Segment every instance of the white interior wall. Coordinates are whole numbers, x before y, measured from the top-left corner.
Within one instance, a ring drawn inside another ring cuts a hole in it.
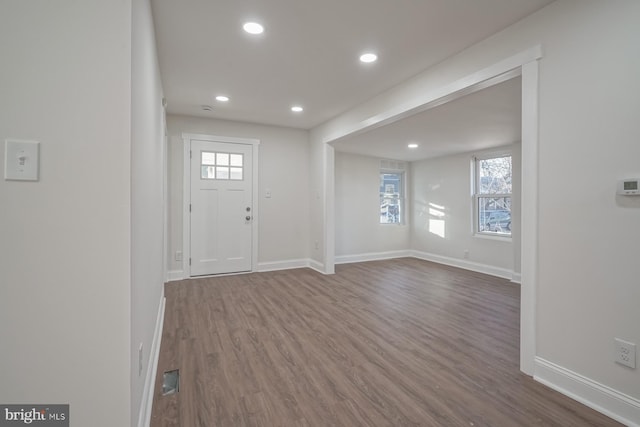
[[[410,234],[408,205],[405,213],[407,222],[403,225],[391,224],[380,224],[380,201],[379,196],[380,174],[380,163],[381,159],[340,152],[335,152],[336,229],[336,238],[335,253],[337,262],[367,258],[394,256],[400,251],[407,251],[410,246]],[[406,195],[408,199],[411,182],[409,182]],[[409,166],[405,177],[410,178]]]
[[[509,278],[519,277],[519,252],[515,253],[513,241],[519,241],[519,180],[514,181],[514,192],[512,201],[514,209],[513,227],[514,231],[511,239],[501,239],[477,237],[472,233],[471,180],[471,160],[474,155],[486,153],[482,151],[411,162],[407,169],[407,208],[405,225],[392,225],[378,224],[380,159],[336,151],[335,162],[336,227],[336,263],[400,256],[415,255]],[[509,149],[513,156],[514,174],[519,174],[520,143],[500,149]],[[442,212],[444,217],[432,215],[434,209]],[[444,235],[440,236],[440,225],[444,226]],[[469,250],[468,257],[463,253]]]
[[[480,237],[473,234],[473,213],[471,191],[472,175],[472,159],[474,155],[480,155],[488,151],[482,152],[465,153],[449,156],[412,162],[412,190],[411,197],[413,205],[412,218],[412,249],[421,253],[427,258],[435,256],[449,258],[453,262],[467,262],[480,264],[499,272],[502,276],[511,278],[514,271],[514,251],[513,238],[519,229],[517,225],[519,218],[514,215],[512,222],[516,223],[513,232],[514,236],[510,239],[490,237]],[[514,144],[510,147],[505,147],[514,155],[519,155],[519,144]],[[514,185],[512,202],[519,200],[519,193]],[[513,161],[514,175],[518,174],[517,164]],[[465,258],[465,251],[469,252]]]
[[[634,0],[596,1],[559,0],[527,18],[312,131],[312,144],[320,144],[364,127],[373,118],[422,98],[425,93],[434,93],[453,82],[534,46],[542,45],[543,57],[539,62],[538,195],[538,242],[536,302],[536,374],[541,373],[541,363],[549,362],[557,374],[565,374],[574,397],[591,393],[586,399],[602,399],[600,410],[612,404],[611,396],[623,396],[626,418],[640,423],[640,372],[613,363],[613,337],[619,337],[640,344],[640,312],[634,307],[640,296],[637,280],[640,266],[635,260],[640,233],[637,223],[640,200],[615,196],[615,184],[620,177],[640,175],[638,164],[640,123],[636,118],[640,112],[639,89],[640,57],[638,53],[640,3]],[[567,178],[580,183],[569,191],[562,191]],[[313,234],[312,239],[325,237]],[[321,224],[313,230],[322,230]]]
[[[183,191],[183,146],[182,133],[189,133],[260,139],[259,154],[259,186],[258,190],[259,240],[258,262],[260,269],[269,269],[284,265],[304,264],[308,262],[309,254],[309,155],[308,132],[295,129],[202,118],[169,115],[167,119],[170,141],[169,181],[170,199],[170,218],[169,267],[174,277],[179,277],[182,263],[174,260],[176,251],[182,251]],[[266,197],[266,191],[270,189],[271,197]]]
[[[150,359],[159,307],[163,295],[164,269],[165,200],[164,195],[166,145],[164,139],[164,110],[162,106],[162,85],[157,58],[154,31],[149,0],[134,0],[132,12],[132,87],[131,112],[132,116],[131,147],[131,211],[131,351],[130,355],[131,373],[131,425],[136,425],[140,411],[145,403],[143,399],[146,376],[152,373],[147,369]],[[143,347],[141,368],[139,372],[139,345]]]
[[[0,137],[0,168],[4,170],[4,139],[9,138],[40,140],[40,180],[36,182],[5,181],[0,173],[0,337],[2,350],[0,403],[70,403],[71,426],[128,426],[131,419],[130,365],[131,301],[130,241],[131,71],[131,2],[19,0],[7,0],[0,7]]]
[[[616,336],[640,345],[640,311],[636,308],[640,297],[640,265],[637,260],[640,237],[640,199],[615,196],[616,180],[628,176],[640,176],[640,120],[640,100],[637,95],[640,91],[640,29],[637,18],[640,14],[640,2],[616,0],[612,2],[561,2],[543,16],[547,24],[541,37],[545,42],[545,55],[540,68],[539,280],[538,293],[538,354],[541,358],[578,373],[636,399],[635,423],[640,424],[640,370],[627,368],[613,362],[613,340]],[[567,191],[557,185],[574,179],[581,184]]]
[[[333,267],[329,266],[329,271],[324,267],[328,265],[325,250],[330,243],[326,240],[332,238],[326,234],[327,221],[327,214],[329,211],[327,204],[332,200],[332,195],[327,196],[327,190],[331,190],[327,185],[327,181],[329,174],[334,172],[328,170],[332,165],[327,164],[327,152],[333,153],[333,147],[327,145],[321,140],[314,135],[314,129],[310,134],[309,173],[310,191],[311,195],[310,200],[309,222],[310,226],[309,251],[310,257],[314,268],[325,273],[330,274]]]

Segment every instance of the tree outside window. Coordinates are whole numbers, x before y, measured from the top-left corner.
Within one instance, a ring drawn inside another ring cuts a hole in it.
[[[380,172],[380,224],[402,224],[404,212],[404,172]]]
[[[480,158],[475,159],[475,195],[474,200],[475,204],[476,232],[486,234],[505,236],[511,236],[511,211],[512,189],[512,155],[503,155],[498,157]]]

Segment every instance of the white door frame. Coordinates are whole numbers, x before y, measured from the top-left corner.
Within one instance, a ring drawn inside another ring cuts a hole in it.
[[[362,133],[443,104],[468,94],[520,75],[522,79],[522,152],[521,252],[520,368],[525,374],[533,375],[535,366],[534,361],[536,354],[536,297],[538,277],[538,85],[538,61],[543,57],[540,44],[532,47],[444,86],[424,93],[410,102],[398,104],[368,119],[355,123],[349,128],[341,128],[323,139],[325,154],[325,167],[324,186],[326,190],[325,199],[325,247],[324,272],[328,274],[334,272],[335,258],[335,218],[334,203],[335,199],[334,166],[334,147],[329,143],[346,136]]]
[[[191,194],[191,156],[190,149],[192,140],[237,144],[252,145],[252,209],[253,221],[251,221],[252,227],[252,250],[251,271],[257,271],[258,259],[259,214],[258,167],[259,161],[258,157],[260,140],[256,139],[197,134],[182,133],[183,143],[183,270],[185,279],[191,278],[191,267],[189,261],[191,257],[191,247],[190,243],[191,237],[190,214]]]

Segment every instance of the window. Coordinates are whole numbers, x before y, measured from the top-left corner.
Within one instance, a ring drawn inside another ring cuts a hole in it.
[[[398,171],[380,171],[380,224],[402,224],[404,212],[404,172]]]
[[[511,155],[503,155],[499,156],[476,158],[475,163],[474,203],[475,233],[511,237],[511,211],[512,189],[512,160]]]
[[[216,152],[211,152],[201,151],[201,179],[230,180],[243,180],[243,154]]]

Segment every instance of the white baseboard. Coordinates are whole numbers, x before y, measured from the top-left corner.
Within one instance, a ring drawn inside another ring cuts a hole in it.
[[[514,273],[512,273],[511,282],[518,284],[521,284],[521,273],[512,272]]]
[[[511,270],[461,259],[453,258],[430,253],[418,251],[411,251],[411,256],[417,258],[442,264],[477,272],[512,280],[513,273]]]
[[[184,271],[182,270],[172,270],[167,272],[166,282],[173,281],[183,280],[185,278],[184,275]]]
[[[322,263],[312,259],[308,259],[308,267],[320,273],[325,274],[325,265]]]
[[[166,299],[163,290],[157,316],[153,339],[146,375],[141,405],[139,410],[138,427],[149,427],[151,417],[156,377],[163,329],[163,325]]]
[[[479,263],[472,262],[467,260],[453,258],[430,253],[412,250],[400,250],[396,251],[392,251],[347,255],[336,256],[335,261],[336,264],[342,264],[390,259],[412,257],[473,271],[508,279],[515,283],[520,283],[521,278],[520,274],[501,268]],[[310,268],[325,274],[325,268],[324,264],[312,259],[296,259],[290,260],[258,263],[256,272],[262,272],[301,268]],[[185,279],[183,270],[172,270],[167,273],[166,281],[177,281]]]
[[[288,260],[258,263],[256,272],[263,272],[301,268],[311,268],[319,272],[324,273],[324,264],[310,259],[295,259],[293,260]],[[183,280],[188,278],[184,276],[184,270],[172,270],[167,272],[166,282]]]
[[[346,255],[336,256],[335,261],[336,264],[342,264],[373,261],[407,257],[412,257],[412,251],[408,250],[401,250],[399,251],[391,251],[372,253],[357,254],[351,255]]]
[[[430,253],[412,250],[399,250],[397,251],[392,251],[347,255],[336,256],[335,260],[335,264],[342,264],[399,258],[412,257],[474,271],[508,279],[515,283],[520,283],[521,279],[521,275],[506,269],[492,266]],[[325,274],[325,264],[311,259],[295,259],[279,261],[258,263],[256,272],[262,272],[301,268],[310,268]],[[178,281],[186,278],[183,270],[172,270],[167,272],[166,282]]]
[[[484,264],[472,262],[467,260],[453,258],[430,253],[412,250],[400,250],[398,251],[393,251],[336,256],[335,264],[341,264],[372,261],[407,257],[411,257],[469,270],[507,279],[515,283],[520,283],[520,274],[514,273],[510,270]]]
[[[310,263],[310,259],[296,259],[294,260],[287,260],[283,261],[269,262],[259,263],[257,271],[262,272],[292,269],[309,267]]]
[[[630,427],[640,427],[640,400],[627,395],[539,357],[535,357],[535,364],[534,379],[547,386],[617,421]]]

